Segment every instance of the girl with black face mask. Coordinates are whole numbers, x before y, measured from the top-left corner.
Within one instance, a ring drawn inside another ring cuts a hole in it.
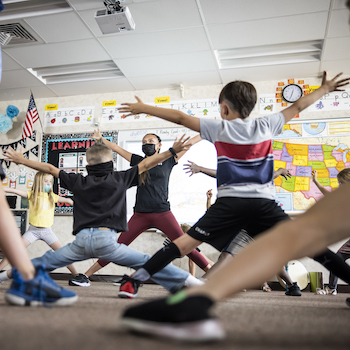
[[[121,233],[118,239],[118,243],[122,243],[128,245],[140,234],[150,228],[157,228],[169,237],[170,240],[174,240],[183,234],[182,230],[171,211],[168,199],[168,187],[170,174],[173,167],[186,152],[181,152],[168,159],[164,162],[144,173],[140,174],[140,183],[137,188],[136,201],[133,214],[128,223],[128,231]],[[146,157],[149,157],[156,153],[159,153],[161,146],[161,140],[159,136],[154,134],[147,134],[143,137],[142,144],[142,150]],[[131,167],[137,165],[144,157],[131,153],[115,144],[105,139],[102,141],[112,150],[130,162]],[[197,251],[195,250],[187,255],[201,268],[207,272],[211,266],[207,260]],[[99,260],[85,273],[88,277],[109,263],[108,261]],[[100,132],[99,130],[94,132],[91,137],[95,139],[103,138]],[[199,135],[188,141],[193,144],[201,140]],[[79,285],[79,281],[72,279],[69,284]]]

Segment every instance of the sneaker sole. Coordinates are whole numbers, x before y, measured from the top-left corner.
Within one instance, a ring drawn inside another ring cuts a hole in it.
[[[72,286],[88,287],[90,286],[90,283],[88,282],[81,283],[77,282],[69,281],[69,285]]]
[[[123,318],[119,321],[121,326],[127,329],[135,332],[169,339],[186,341],[189,342],[204,342],[219,341],[225,339],[225,333],[219,321],[212,319],[196,322],[184,323],[180,325],[176,324],[163,323],[153,322],[131,318]]]
[[[20,297],[20,296],[9,293],[5,293],[5,299],[8,303],[12,305],[25,306],[40,306],[44,305],[55,306],[68,306],[74,303],[78,300],[78,296],[76,295],[72,297],[68,298],[61,298],[54,302],[47,302],[36,300],[28,300],[24,297]]]
[[[127,292],[123,291],[119,291],[118,296],[118,297],[123,298],[128,298],[132,299],[137,297],[138,296],[137,292],[136,294],[134,294]]]

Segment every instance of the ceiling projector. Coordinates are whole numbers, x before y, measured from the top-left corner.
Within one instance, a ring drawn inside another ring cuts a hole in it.
[[[109,34],[124,31],[135,30],[135,23],[130,12],[129,8],[125,6],[120,6],[120,1],[111,0],[103,1],[107,9],[99,10],[97,11],[94,17],[96,20],[103,34]]]

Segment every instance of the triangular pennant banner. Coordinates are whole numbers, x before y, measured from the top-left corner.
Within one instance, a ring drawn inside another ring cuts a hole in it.
[[[38,145],[29,150],[33,153],[31,154],[34,154],[37,158],[38,156]]]
[[[4,151],[8,149],[9,147],[9,145],[3,145],[2,147],[2,151]]]
[[[28,151],[24,153],[23,154],[24,158],[29,159],[29,151]]]
[[[22,139],[18,141],[23,148],[26,148],[26,139]]]
[[[6,167],[9,168],[11,162],[7,160],[4,160]]]
[[[30,136],[28,137],[35,142],[36,140],[36,131],[33,131],[32,135]]]
[[[18,142],[14,142],[16,143],[13,143],[10,145],[16,152],[17,148]]]
[[[0,163],[1,167],[4,161],[4,159],[0,159]]]

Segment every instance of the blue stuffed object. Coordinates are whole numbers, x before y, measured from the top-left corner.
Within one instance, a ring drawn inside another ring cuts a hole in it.
[[[0,113],[0,133],[6,134],[8,131],[12,129],[13,125],[12,119],[18,115],[19,113],[19,109],[16,107],[12,105],[9,105],[6,110],[7,115]]]

